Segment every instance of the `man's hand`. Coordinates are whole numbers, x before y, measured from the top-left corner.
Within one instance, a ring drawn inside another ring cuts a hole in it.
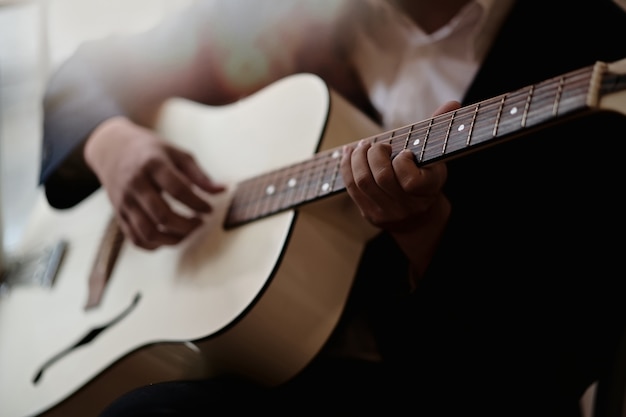
[[[346,146],[341,164],[341,173],[348,193],[360,210],[363,217],[375,226],[387,231],[392,235],[411,263],[410,284],[415,287],[427,268],[437,247],[451,211],[450,203],[443,193],[442,188],[447,178],[447,167],[443,162],[417,167],[412,151],[404,150],[391,159],[392,148],[386,143],[372,144],[362,140],[356,147]],[[461,104],[451,101],[440,107],[433,115],[438,115],[459,108]]]
[[[211,212],[212,208],[202,195],[202,191],[211,194],[221,192],[224,188],[207,177],[190,154],[163,141],[152,131],[137,125],[122,117],[115,117],[104,122],[94,131],[87,141],[84,152],[85,160],[98,177],[108,194],[123,232],[133,243],[142,248],[152,250],[164,245],[172,245],[177,244],[202,224],[201,215]],[[168,201],[168,197],[185,206],[185,210],[175,209]]]
[[[348,192],[360,210],[364,218],[374,225],[390,232],[406,232],[422,223],[421,217],[429,212],[432,205],[441,195],[441,190],[446,181],[447,169],[445,163],[435,163],[420,168],[416,165],[413,153],[409,150],[402,151],[395,158],[391,159],[392,146],[386,143],[372,144],[362,140],[356,147],[346,146],[341,164],[341,173]],[[450,102],[436,110],[435,116],[459,107],[458,102]]]

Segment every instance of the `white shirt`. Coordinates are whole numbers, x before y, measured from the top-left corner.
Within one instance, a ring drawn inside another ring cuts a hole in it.
[[[447,25],[428,35],[407,16],[388,1],[375,1],[373,7],[379,8],[376,14],[379,18],[375,24],[362,29],[358,35],[353,58],[372,103],[381,115],[383,127],[389,129],[428,119],[437,107],[450,100],[461,100],[477,71],[495,32],[499,27],[512,4],[512,0],[476,0],[468,3]]]

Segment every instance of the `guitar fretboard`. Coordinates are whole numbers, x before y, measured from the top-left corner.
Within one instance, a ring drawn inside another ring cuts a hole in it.
[[[388,142],[392,148],[392,158],[405,149],[411,150],[418,166],[455,157],[481,146],[523,135],[526,130],[582,112],[591,111],[600,95],[626,89],[626,76],[607,72],[606,64],[600,63],[574,71],[416,123],[381,133],[365,139],[373,143]],[[304,204],[346,190],[339,170],[343,148],[339,147],[317,153],[310,159],[243,181],[238,185],[225,222],[225,227],[232,227]]]

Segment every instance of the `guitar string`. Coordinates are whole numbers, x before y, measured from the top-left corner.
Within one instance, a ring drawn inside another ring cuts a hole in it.
[[[273,212],[290,206],[283,203],[277,206],[276,201],[286,201],[286,198],[276,199],[283,196],[284,190],[276,194],[263,194],[261,184],[268,185],[267,176],[249,182],[248,186],[261,191],[255,195],[243,192],[244,198],[234,202],[233,211],[230,218],[248,218],[252,219],[260,216],[266,214],[267,209],[260,210],[259,202],[261,201],[264,207],[270,207]],[[318,189],[320,182],[317,181],[302,182],[300,195],[305,196],[295,202],[304,202],[314,198],[324,196],[326,193],[320,193]],[[327,151],[317,155],[313,161],[312,169],[319,169],[319,166],[327,166],[327,154],[331,151]],[[429,141],[428,150],[436,149],[439,141],[445,140],[449,137],[436,134],[431,134],[428,138]],[[441,122],[433,123],[431,129],[435,131],[443,125],[448,125],[453,122],[449,115],[441,115],[449,117],[442,117],[432,118],[439,121]],[[515,99],[528,95],[528,91],[509,93],[506,102],[507,105],[515,104]],[[487,103],[481,111],[483,115],[490,110],[495,110],[491,106],[499,105],[499,97],[497,100],[493,99],[483,102]],[[544,97],[538,95],[532,100],[533,110],[536,106],[549,108],[545,102]],[[369,139],[375,141],[385,136],[384,132],[383,134],[373,136]],[[426,128],[413,129],[412,135],[419,133]],[[459,111],[454,118],[455,120],[464,115],[464,113]],[[550,100],[549,105],[553,106],[553,94],[549,95]],[[393,138],[397,140],[392,142],[392,146],[396,143],[398,138],[402,139],[402,135]],[[541,87],[543,92],[546,87],[555,87],[547,84]],[[341,187],[334,187],[330,192],[337,191]],[[324,178],[323,173],[314,177]],[[321,164],[315,165],[315,161],[321,161]],[[275,200],[274,204],[270,206],[271,200]],[[474,134],[475,137],[480,137],[480,134]],[[241,213],[233,213],[236,209]],[[518,107],[523,102],[517,102]],[[274,176],[280,176],[275,171]],[[340,180],[338,185],[343,186]],[[404,141],[402,147],[400,150],[404,149]],[[568,87],[575,84],[569,83]],[[588,88],[588,83],[583,86]],[[286,170],[278,170],[279,173]],[[511,120],[509,117],[505,122]],[[567,93],[572,93],[569,89]],[[311,170],[307,166],[307,171]],[[421,124],[417,122],[416,126]]]
[[[444,144],[439,142],[449,139],[449,134],[444,136],[431,133],[447,127],[457,119],[473,117],[477,107],[482,117],[490,112],[497,112],[502,106],[503,98],[505,107],[520,106],[527,100],[529,93],[529,86],[469,106],[410,125],[372,136],[364,139],[375,142],[385,140],[388,135],[392,146],[392,155],[404,149],[405,143],[415,137],[425,133],[429,128],[429,135],[426,139],[428,149],[434,149]],[[241,212],[249,212],[251,208],[257,207],[261,201],[265,208],[269,205],[266,200],[283,201],[287,200],[283,194],[287,192],[293,194],[293,188],[282,189],[278,193],[268,194],[264,192],[266,187],[275,186],[273,182],[268,182],[268,178],[294,178],[328,166],[328,157],[339,151],[342,147],[321,151],[311,159],[305,162],[305,168],[300,164],[294,164],[259,177],[243,181],[238,185],[241,191],[233,202],[231,217],[236,218],[241,217]],[[566,88],[571,100],[585,97],[589,87],[589,77],[592,67],[588,67],[535,84],[535,94],[532,98],[533,111],[537,108],[549,108],[553,106],[555,89],[562,87]],[[298,184],[302,198],[314,198],[325,195],[318,192],[319,181],[313,182],[309,181]],[[479,138],[487,126],[478,126],[478,129],[473,132],[473,136]],[[283,204],[275,204],[268,209],[278,210],[287,207]],[[513,122],[514,117],[501,118],[504,124]],[[394,133],[407,128],[409,133],[394,135]],[[254,218],[263,213],[253,213],[243,216]],[[318,175],[308,175],[324,179],[323,172]],[[580,89],[585,95],[576,94],[575,89]],[[251,189],[259,193],[250,193],[242,192]],[[337,191],[339,187],[334,187],[329,192]]]
[[[476,104],[459,109],[454,116],[455,121],[467,115],[468,116],[474,113],[474,108],[480,105],[480,110],[483,114],[490,110],[496,110],[500,107],[501,97],[506,96],[506,105],[517,104],[518,108],[521,103],[527,99],[528,89],[522,89],[514,92],[492,98]],[[245,180],[240,183],[241,187],[249,183],[256,188],[258,183],[263,182],[264,178],[284,171],[288,171],[297,173],[316,169],[320,166],[326,164],[326,158],[331,154],[341,149],[343,147],[338,147],[320,152],[310,159],[304,162],[320,162],[322,163],[305,169],[293,169],[296,168],[301,168],[304,164],[293,164],[266,174],[262,176]],[[380,133],[363,139],[378,142],[386,135],[399,130],[405,129],[409,126],[421,126],[417,129],[412,129],[411,134],[411,138],[425,132],[427,128],[427,123],[430,119],[399,128],[392,131]],[[555,97],[550,90],[554,85],[541,86],[541,93],[547,93],[542,96],[535,94],[532,103],[535,107],[540,106],[547,107],[544,99],[546,96],[550,98]],[[450,113],[431,118],[436,121],[430,127],[431,130],[447,126],[450,122]],[[406,139],[405,135],[393,136],[392,145],[402,144],[401,149],[404,149],[403,143]],[[430,144],[445,137],[432,135],[427,139]],[[577,82],[567,82],[568,87],[576,86]],[[582,84],[578,83],[579,87],[588,87],[588,83]],[[510,122],[511,118],[504,118],[504,122]],[[523,101],[515,101],[521,98]],[[550,100],[550,108],[552,104],[552,100]],[[588,82],[588,79],[582,81]]]

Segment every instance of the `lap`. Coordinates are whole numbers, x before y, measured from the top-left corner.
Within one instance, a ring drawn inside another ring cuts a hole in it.
[[[116,400],[99,417],[192,417],[223,414],[236,415],[247,413],[267,412],[273,415],[326,416],[351,414],[359,411],[368,412],[384,406],[387,411],[390,403],[396,404],[394,383],[387,380],[381,366],[370,362],[334,359],[319,359],[290,381],[277,387],[265,387],[237,378],[223,377],[192,381],[179,381],[165,382],[142,387],[130,392]]]

